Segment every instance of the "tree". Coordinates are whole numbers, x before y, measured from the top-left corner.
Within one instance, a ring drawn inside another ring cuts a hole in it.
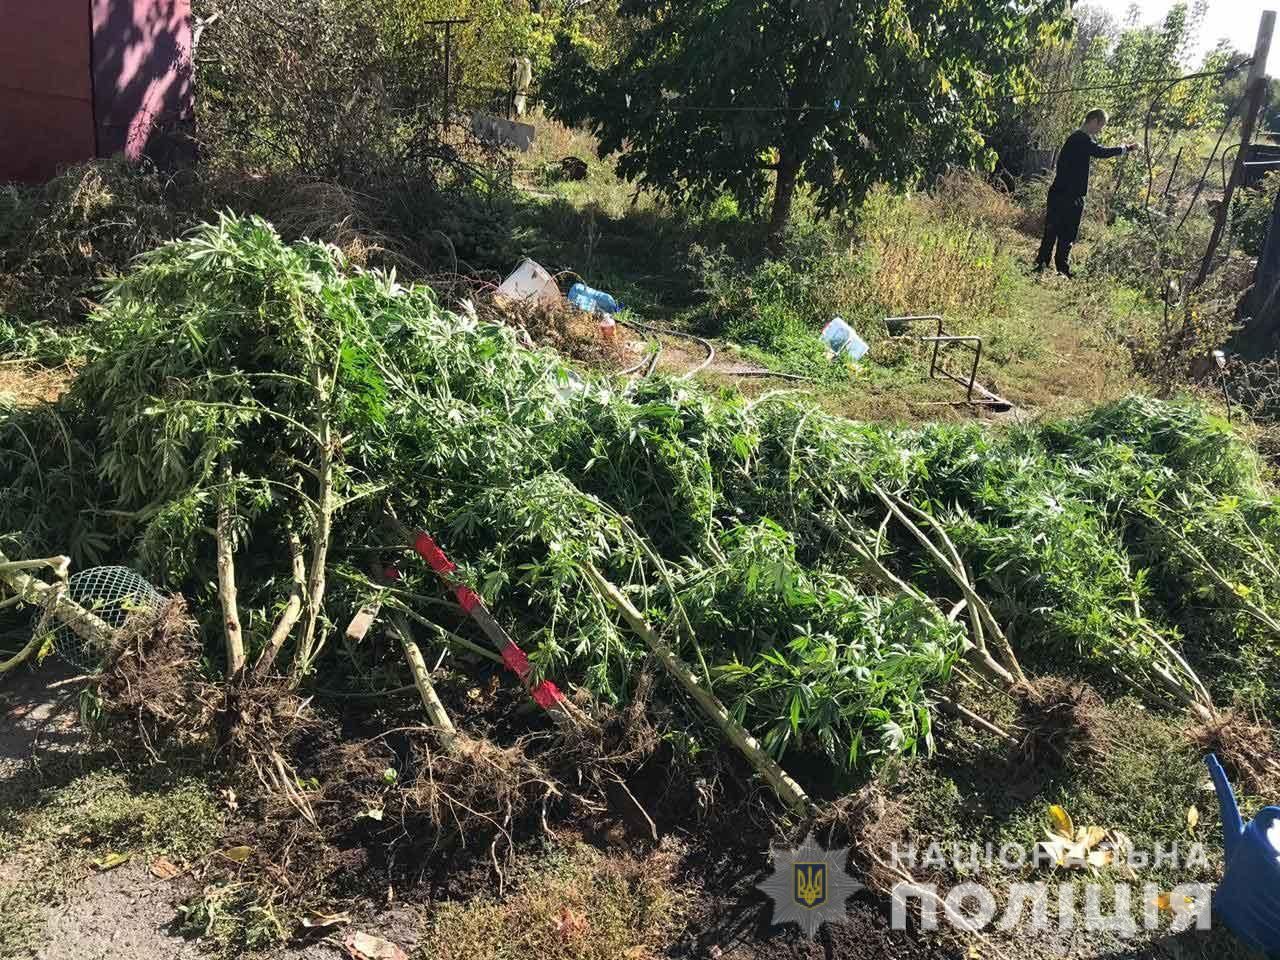
[[[1061,26],[1066,0],[853,0],[620,0],[619,13],[628,27],[608,64],[595,63],[567,38],[559,38],[542,94],[553,116],[569,124],[589,126],[598,138],[601,157],[621,151],[617,169],[625,178],[679,200],[730,192],[744,209],[758,210],[774,182],[770,234],[776,236],[788,222],[797,184],[807,182],[824,214],[857,202],[876,181],[902,183],[922,174],[935,161],[994,163],[994,156],[976,129],[990,119],[993,100],[1027,88],[1032,81],[1025,65],[1038,43]]]

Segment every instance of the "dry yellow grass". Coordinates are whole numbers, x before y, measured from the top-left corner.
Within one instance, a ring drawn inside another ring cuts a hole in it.
[[[668,844],[642,858],[626,853],[605,853],[579,843],[555,857],[551,863],[521,879],[508,897],[444,904],[435,911],[419,949],[422,956],[443,960],[508,960],[533,955],[569,960],[648,960],[661,956],[678,932],[687,897],[676,879],[680,852]]]
[[[38,403],[56,401],[67,389],[75,375],[74,369],[69,366],[47,368],[21,361],[0,361],[0,403],[8,396],[19,406],[32,406]]]

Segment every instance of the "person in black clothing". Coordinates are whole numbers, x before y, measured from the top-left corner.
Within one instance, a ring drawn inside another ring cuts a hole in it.
[[[1035,266],[1038,273],[1048,267],[1056,245],[1055,265],[1059,273],[1071,277],[1069,258],[1072,245],[1077,239],[1087,193],[1091,158],[1115,158],[1137,149],[1136,143],[1104,148],[1095,139],[1107,123],[1107,113],[1100,108],[1087,112],[1082,127],[1069,136],[1059,152],[1055,178],[1049,190],[1044,233]]]

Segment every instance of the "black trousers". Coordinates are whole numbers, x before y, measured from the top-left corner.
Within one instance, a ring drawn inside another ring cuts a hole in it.
[[[1038,266],[1048,266],[1056,244],[1055,265],[1059,272],[1068,273],[1070,251],[1078,236],[1084,208],[1084,197],[1073,197],[1049,192],[1043,238],[1036,261]]]

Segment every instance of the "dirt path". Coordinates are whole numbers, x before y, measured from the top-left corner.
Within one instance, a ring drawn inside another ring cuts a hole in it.
[[[0,958],[19,960],[188,960],[209,956],[206,943],[177,934],[178,906],[200,891],[201,882],[188,876],[163,881],[151,873],[149,857],[137,856],[113,870],[73,869],[52,901],[46,904],[19,903],[24,907],[37,907],[38,915],[16,943],[0,934]],[[77,720],[75,688],[49,690],[49,685],[71,675],[53,663],[36,671],[20,669],[0,680],[0,794],[4,799],[0,822],[38,804],[37,787],[54,782],[59,767],[65,768],[86,745]],[[422,923],[416,909],[394,909],[312,943],[282,948],[258,955],[271,960],[332,960],[348,956],[340,944],[340,934],[356,929],[383,937],[411,951]],[[0,843],[0,891],[0,904],[12,903],[5,895],[26,889],[19,885],[29,877],[32,864]],[[51,862],[46,868],[55,872],[60,866]]]
[[[142,863],[131,862],[115,870],[91,875],[67,891],[66,903],[46,909],[43,942],[35,956],[39,960],[113,960],[126,957],[138,960],[194,960],[202,955],[197,942],[171,936],[166,931],[177,914],[178,899],[175,886],[155,879]]]

